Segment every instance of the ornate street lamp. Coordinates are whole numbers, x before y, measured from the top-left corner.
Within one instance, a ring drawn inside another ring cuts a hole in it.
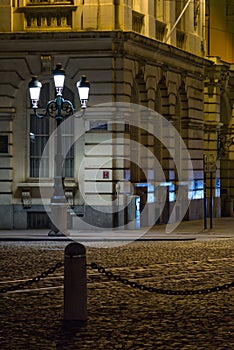
[[[230,148],[234,143],[234,132],[233,128],[225,128],[225,127],[218,130],[217,141],[217,159],[221,159],[227,155],[230,150]]]
[[[51,117],[55,119],[57,124],[56,151],[55,158],[54,191],[51,201],[51,215],[53,223],[59,223],[59,228],[52,223],[52,226],[49,235],[62,235],[66,234],[67,226],[67,201],[64,192],[64,179],[62,175],[62,168],[64,160],[62,152],[61,128],[59,126],[63,120],[72,115],[75,110],[72,103],[68,100],[63,99],[62,95],[65,78],[65,71],[59,62],[53,72],[54,82],[56,90],[56,98],[48,102],[44,114],[38,114],[38,104],[40,96],[40,92],[42,85],[35,76],[31,78],[33,79],[28,85],[32,108],[36,117],[40,119],[47,117]],[[86,80],[86,76],[82,76],[77,84],[78,94],[80,98],[81,107],[84,111],[86,109],[89,96],[90,83]]]

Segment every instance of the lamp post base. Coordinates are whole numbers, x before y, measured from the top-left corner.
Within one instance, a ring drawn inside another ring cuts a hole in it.
[[[67,203],[51,203],[51,228],[48,234],[48,236],[55,236],[57,237],[62,236],[66,236],[68,235],[67,228],[67,210],[68,206]]]

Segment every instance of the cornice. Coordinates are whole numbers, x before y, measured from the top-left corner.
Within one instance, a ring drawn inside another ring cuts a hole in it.
[[[27,13],[41,13],[56,12],[60,13],[66,11],[75,11],[77,8],[77,6],[71,5],[67,5],[65,4],[61,6],[61,4],[57,5],[49,5],[45,6],[36,5],[38,6],[28,5],[23,7],[19,7],[16,11],[16,12]]]
[[[42,32],[38,31],[28,32],[4,33],[0,33],[0,42],[10,42],[12,47],[13,42],[16,41],[16,43],[34,41],[49,41],[53,40],[58,42],[61,41],[77,40],[81,42],[90,41],[98,39],[112,41],[116,44],[122,45],[122,49],[126,49],[126,42],[130,49],[135,47],[138,51],[140,55],[144,56],[144,52],[151,52],[152,55],[155,55],[154,60],[157,60],[166,56],[174,59],[181,60],[181,62],[186,62],[186,64],[192,63],[199,68],[207,68],[213,66],[215,63],[205,57],[201,57],[173,46],[133,32],[115,31],[72,31],[72,29],[63,32],[55,31]],[[15,48],[17,52],[17,44]],[[14,50],[14,46],[10,51]]]

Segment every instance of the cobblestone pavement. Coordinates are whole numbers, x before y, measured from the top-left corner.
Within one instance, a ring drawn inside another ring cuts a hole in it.
[[[234,288],[202,295],[175,296],[152,293],[138,290],[115,281],[110,281],[107,277],[88,267],[88,321],[82,325],[74,323],[67,324],[63,322],[63,268],[58,269],[50,276],[23,289],[1,294],[0,313],[0,350],[39,350],[118,349],[171,349],[176,350],[193,349],[234,349]],[[211,241],[163,242],[137,242],[117,248],[87,248],[87,264],[94,262],[123,277],[153,287],[173,290],[202,289],[233,282],[234,276],[234,239],[226,239]],[[42,273],[57,262],[63,260],[65,242],[50,242],[0,242],[1,268],[0,288],[12,285]]]

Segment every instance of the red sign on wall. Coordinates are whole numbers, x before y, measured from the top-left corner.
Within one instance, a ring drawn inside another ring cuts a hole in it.
[[[109,179],[109,171],[103,171],[103,179]]]

